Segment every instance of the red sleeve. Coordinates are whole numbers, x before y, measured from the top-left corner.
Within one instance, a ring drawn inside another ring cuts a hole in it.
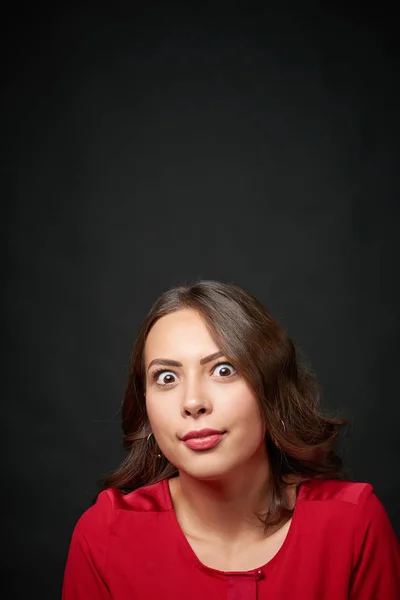
[[[79,519],[73,532],[64,574],[62,593],[62,600],[110,600],[111,596],[108,589],[105,576],[110,527],[113,514],[111,498],[106,491],[99,495],[95,505],[88,509]]]
[[[354,527],[354,565],[349,600],[400,600],[400,549],[399,542],[389,520],[388,516],[382,504],[373,492],[372,486],[368,485],[362,493],[356,508]]]

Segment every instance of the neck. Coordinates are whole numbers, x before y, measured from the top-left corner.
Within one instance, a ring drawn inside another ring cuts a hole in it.
[[[231,543],[245,533],[250,535],[261,536],[263,531],[261,524],[255,513],[265,511],[267,507],[266,498],[269,474],[269,465],[266,453],[256,456],[251,464],[247,463],[240,469],[216,480],[199,480],[182,471],[177,479],[169,481],[176,514],[179,522],[185,534],[195,537],[214,536]]]

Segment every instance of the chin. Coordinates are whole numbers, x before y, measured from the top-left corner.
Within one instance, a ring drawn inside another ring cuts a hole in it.
[[[187,475],[188,476],[201,481],[214,481],[223,479],[235,472],[235,465],[221,465],[221,461],[217,464],[208,464],[204,461],[205,464],[200,465],[183,465],[177,466],[178,471]]]

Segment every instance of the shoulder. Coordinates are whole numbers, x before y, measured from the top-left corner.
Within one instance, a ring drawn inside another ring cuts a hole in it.
[[[319,479],[312,479],[303,483],[300,488],[299,497],[303,500],[311,502],[341,503],[353,506],[361,506],[375,495],[372,485],[368,483],[339,480]]]
[[[111,488],[105,490],[99,494],[94,504],[83,513],[78,520],[72,533],[65,572],[64,583],[65,596],[76,598],[81,598],[81,592],[86,586],[89,592],[84,596],[90,598],[99,597],[99,590],[104,590],[104,582],[106,575],[110,541],[114,533],[129,532],[128,537],[135,537],[130,534],[135,532],[137,536],[148,530],[148,526],[154,522],[161,511],[168,511],[172,503],[168,491],[168,480],[163,480],[153,485],[140,488],[129,494],[124,495],[119,490]]]
[[[94,504],[81,515],[76,524],[73,535],[76,538],[88,538],[102,540],[107,536],[115,520],[120,517],[121,513],[125,514],[165,512],[172,508],[167,488],[168,483],[166,479],[155,484],[139,488],[131,493],[125,494],[114,488],[109,488],[101,492],[98,496]]]
[[[372,485],[368,483],[339,480],[312,479],[301,483],[297,499],[297,503],[304,518],[326,523],[331,523],[335,528],[340,521],[342,527],[349,527],[353,529],[358,519],[372,517],[381,510],[382,505],[375,495]]]
[[[370,483],[339,480],[332,480],[314,479],[304,482],[300,487],[298,497],[299,503],[307,508],[306,513],[318,519],[318,515],[325,520],[334,520],[340,518],[342,523],[350,526],[356,536],[361,536],[372,526],[374,530],[379,528],[386,529],[390,528],[389,518],[382,503],[375,493],[373,486]]]

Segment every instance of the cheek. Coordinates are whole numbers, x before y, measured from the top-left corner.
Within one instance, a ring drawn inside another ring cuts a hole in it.
[[[260,419],[260,411],[258,402],[256,397],[252,391],[244,382],[235,389],[230,391],[227,398],[227,406],[230,405],[232,412],[237,418],[250,419]]]
[[[178,459],[176,454],[177,450],[177,422],[176,409],[172,408],[171,403],[163,402],[162,398],[152,399],[151,395],[146,402],[146,408],[152,432],[163,455],[173,464],[177,464]]]
[[[162,420],[163,414],[163,408],[161,404],[154,401],[151,396],[146,399],[146,407],[147,413],[151,426],[154,427]]]
[[[157,437],[169,435],[173,427],[174,421],[172,408],[160,398],[154,399],[153,400],[150,395],[146,402],[146,409],[152,430]]]
[[[259,404],[255,396],[252,391],[245,387],[236,397],[236,401],[232,405],[232,416],[236,423],[240,423],[243,430],[251,431],[253,436],[265,436],[266,430],[263,420]]]

